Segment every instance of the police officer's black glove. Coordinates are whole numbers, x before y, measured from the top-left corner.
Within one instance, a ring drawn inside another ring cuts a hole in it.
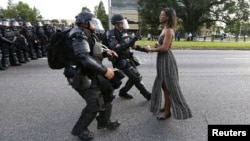
[[[138,45],[137,44],[135,50],[144,52],[148,53],[150,51],[148,51],[144,48]]]

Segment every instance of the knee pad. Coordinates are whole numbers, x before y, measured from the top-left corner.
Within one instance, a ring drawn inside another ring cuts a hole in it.
[[[86,101],[86,105],[87,103],[86,108],[87,112],[94,113],[92,112],[97,112],[105,110],[105,108],[103,96],[100,91],[101,90],[89,89],[91,90],[86,90],[84,96],[83,96]]]
[[[137,82],[142,80],[142,76],[141,75],[135,67],[131,67],[129,68],[123,69],[123,71],[129,78],[131,80],[134,82]]]

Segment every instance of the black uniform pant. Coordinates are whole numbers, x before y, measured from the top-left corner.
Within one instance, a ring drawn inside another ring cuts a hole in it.
[[[2,45],[1,49],[2,55],[1,63],[4,68],[8,68],[10,65],[9,54],[9,50],[10,46],[6,45]]]
[[[0,48],[0,70],[4,70],[5,69],[2,64],[2,58],[1,45]]]
[[[135,66],[129,62],[127,62],[125,67],[121,68],[120,68],[128,78],[128,79],[124,87],[120,89],[120,92],[118,93],[126,93],[131,89],[134,84],[136,87],[144,97],[147,97],[150,93],[146,88],[142,81],[142,77],[141,74],[140,74]]]
[[[111,119],[110,118],[112,107],[111,102],[104,102],[103,95],[100,89],[95,87],[94,89],[92,86],[90,88],[83,90],[77,90],[78,92],[83,98],[86,102],[86,106],[84,107],[80,116],[78,120],[72,130],[72,133],[75,135],[79,136],[83,131],[88,129],[88,127],[92,122],[95,118],[98,120],[97,121],[102,123],[105,122],[106,122]],[[99,112],[99,116],[97,118],[96,116]]]
[[[96,88],[89,88],[87,89],[78,91],[78,92],[83,98],[86,102],[86,106],[84,107],[80,116],[78,120],[72,130],[72,133],[79,136],[83,131],[88,129],[88,127],[95,118],[97,114],[100,110],[100,106],[98,98],[99,98],[100,92],[101,91]]]

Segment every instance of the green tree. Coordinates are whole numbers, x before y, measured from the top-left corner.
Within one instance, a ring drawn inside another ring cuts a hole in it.
[[[158,20],[159,18],[159,14],[162,8],[167,7],[173,7],[176,11],[177,17],[181,19],[182,23],[181,23],[184,28],[187,32],[196,32],[199,28],[205,24],[208,28],[215,24],[216,21],[220,21],[227,24],[235,20],[232,18],[235,16],[228,17],[227,14],[232,15],[238,12],[232,9],[238,9],[238,11],[242,11],[241,14],[245,13],[244,16],[240,16],[239,19],[244,20],[249,18],[246,15],[249,15],[249,5],[243,0],[201,0],[146,0],[138,0],[139,10],[140,15],[142,23],[148,29],[155,29],[159,24]]]
[[[13,2],[13,0],[8,0],[7,5],[7,9],[10,9],[14,7],[15,5]]]
[[[90,9],[86,7],[82,7],[82,10],[80,11],[85,12],[91,12],[91,10]]]
[[[51,22],[54,23],[59,24],[60,23],[58,19],[52,19]]]
[[[35,23],[36,19],[37,19],[41,20],[42,18],[41,14],[40,16],[40,11],[34,7],[33,9],[29,7],[30,6],[26,3],[24,3],[21,1],[17,4],[15,4],[11,1],[13,0],[9,0],[8,3],[8,7],[7,9],[3,9],[1,13],[5,13],[3,15],[4,18],[10,18],[17,19],[17,17],[21,17],[23,21],[28,21],[32,23],[33,24]]]
[[[66,27],[68,24],[67,20],[63,19],[61,19],[61,23],[63,23]]]
[[[4,10],[4,16],[2,17],[7,18],[16,18],[17,14],[16,8],[14,2],[13,4],[13,0],[8,0],[7,4],[7,8],[8,9]]]
[[[34,24],[37,16],[35,16],[37,15],[33,12],[37,9],[33,10],[32,7],[31,9],[27,3],[19,2],[16,7],[17,15],[15,15],[22,18],[22,20],[32,22],[30,23]]]
[[[237,43],[239,34],[241,34],[241,28],[243,28],[245,23],[249,20],[250,11],[250,7],[249,3],[244,0],[239,0],[237,1],[233,1],[230,3],[225,4],[226,10],[227,10],[226,13],[228,14],[222,14],[219,16],[223,18],[222,19],[226,24],[229,31],[230,32],[235,33],[236,37],[235,40]]]
[[[94,14],[96,15],[98,19],[100,19],[104,28],[104,29],[108,29],[109,25],[109,21],[108,18],[109,18],[107,14],[106,13],[104,5],[102,1],[101,0],[98,6],[95,6]]]
[[[4,18],[4,11],[3,7],[0,6],[0,19]]]

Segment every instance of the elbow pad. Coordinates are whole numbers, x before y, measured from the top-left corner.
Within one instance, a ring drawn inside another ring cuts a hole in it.
[[[82,40],[76,39],[74,41],[73,39],[72,46],[73,50],[75,55],[78,57],[82,56],[81,55],[81,54],[90,53],[90,49],[89,45],[87,41],[83,39]]]
[[[88,53],[90,52],[89,42],[88,44],[87,37],[82,30],[78,28],[75,28],[71,30],[69,34],[69,39],[73,40],[72,41],[72,48],[74,52],[74,53],[78,58],[81,54]]]

